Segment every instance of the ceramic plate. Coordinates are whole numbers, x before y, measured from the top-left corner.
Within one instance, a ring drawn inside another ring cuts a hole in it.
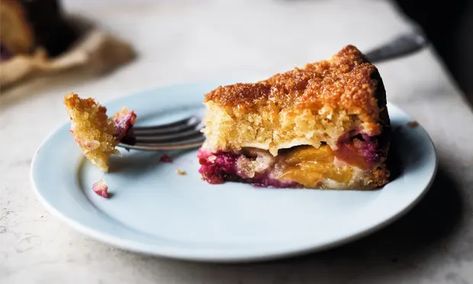
[[[331,190],[266,189],[244,184],[230,182],[220,185],[210,185],[200,179],[195,150],[181,153],[168,153],[174,158],[172,163],[159,162],[162,152],[121,151],[123,156],[112,158],[111,171],[105,174],[83,159],[69,132],[69,123],[56,130],[44,141],[35,154],[31,169],[32,182],[38,197],[47,208],[77,230],[105,243],[131,251],[188,260],[224,262],[250,261],[272,259],[326,249],[358,238],[386,225],[403,214],[417,202],[428,189],[436,170],[436,156],[433,144],[425,130],[420,126],[407,125],[411,119],[402,111],[390,103],[388,107],[394,132],[393,136],[394,154],[399,170],[394,179],[382,189],[373,191]],[[107,104],[108,112],[113,113],[125,105],[134,110],[139,114],[138,124],[147,125],[172,121],[194,113],[201,113],[203,95],[217,84],[188,84],[159,88],[119,99]],[[113,196],[108,200],[95,194],[91,189],[92,184],[103,177],[107,181]],[[176,169],[183,169],[188,175],[178,175]]]

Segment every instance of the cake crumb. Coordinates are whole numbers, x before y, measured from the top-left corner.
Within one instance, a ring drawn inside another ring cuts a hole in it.
[[[64,101],[67,110],[71,121],[71,127],[70,131],[86,158],[103,171],[107,172],[109,168],[109,159],[111,155],[119,153],[116,147],[136,121],[136,112],[123,108],[111,118],[107,114],[107,109],[92,98],[82,99],[75,93],[71,93],[65,96]]]
[[[411,128],[415,128],[419,126],[419,123],[416,121],[411,121],[407,123],[407,126]]]
[[[168,163],[172,163],[173,161],[172,157],[167,154],[163,154],[160,158],[160,160],[159,158],[160,162]]]
[[[177,169],[176,170],[177,174],[183,176],[183,175],[187,175],[187,172],[184,170],[179,168]]]
[[[110,196],[110,195],[108,191],[108,186],[104,180],[105,179],[102,179],[97,182],[93,184],[92,188],[95,193],[100,196],[104,198],[109,198]]]

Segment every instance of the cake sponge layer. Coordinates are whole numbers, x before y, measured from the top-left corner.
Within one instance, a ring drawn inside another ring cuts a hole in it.
[[[204,120],[205,124],[204,133],[207,139],[203,147],[211,151],[228,150],[237,151],[245,147],[252,147],[267,150],[276,157],[278,150],[300,145],[310,145],[318,148],[322,143],[327,144],[333,149],[337,149],[337,141],[345,134],[353,130],[371,136],[380,135],[390,125],[386,107],[385,92],[383,84],[376,67],[367,61],[357,48],[349,45],[328,60],[317,62],[281,74],[277,74],[266,80],[250,84],[237,84],[220,87],[207,94],[205,100],[207,114]]]

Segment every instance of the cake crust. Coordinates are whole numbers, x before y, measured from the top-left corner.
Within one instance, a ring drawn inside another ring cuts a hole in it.
[[[378,132],[379,106],[385,107],[384,87],[376,67],[368,61],[360,51],[352,45],[348,45],[329,59],[314,63],[307,64],[302,68],[296,68],[288,72],[277,74],[264,81],[249,84],[241,83],[225,86],[221,86],[206,95],[205,102],[212,102],[222,107],[243,108],[249,112],[255,109],[271,105],[275,108],[281,109],[294,107],[306,109],[318,110],[324,107],[336,107],[345,109],[362,116],[364,121],[373,123],[374,132]]]

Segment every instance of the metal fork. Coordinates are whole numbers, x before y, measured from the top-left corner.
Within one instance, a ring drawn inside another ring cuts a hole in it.
[[[179,150],[195,148],[200,146],[204,142],[204,137],[200,130],[202,129],[202,120],[197,116],[192,116],[173,122],[154,126],[134,127],[130,128],[128,132],[121,140],[118,146],[127,149],[143,150],[147,151],[168,150]]]
[[[179,150],[195,148],[200,146],[205,139],[201,132],[202,122],[198,116],[192,116],[171,123],[154,126],[140,127],[133,126],[122,140],[118,146],[127,149],[131,149],[151,151],[164,150]],[[365,53],[367,58],[372,62],[379,62],[407,55],[421,50],[428,42],[421,31],[416,29],[412,32],[403,34],[394,38],[386,43]]]

